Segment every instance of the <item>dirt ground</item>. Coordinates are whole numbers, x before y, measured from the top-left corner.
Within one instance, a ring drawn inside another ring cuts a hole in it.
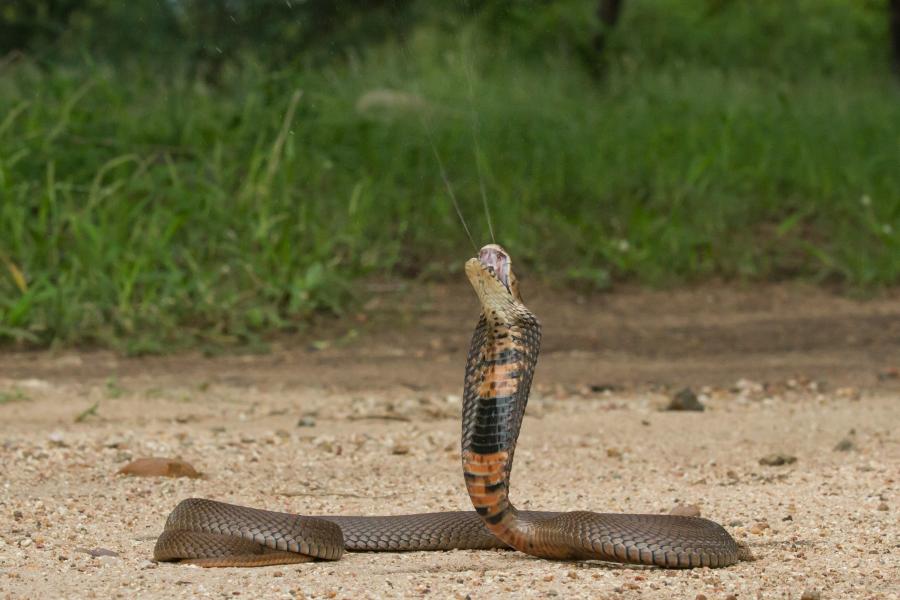
[[[526,300],[544,324],[544,346],[516,459],[511,498],[521,508],[618,512],[667,512],[678,504],[693,504],[749,545],[758,560],[722,569],[673,570],[538,560],[512,551],[462,551],[398,554],[348,554],[340,561],[249,569],[205,569],[151,562],[153,543],[170,509],[183,497],[205,497],[263,508],[312,514],[388,514],[468,508],[460,471],[458,440],[462,363],[477,310],[472,291],[461,286],[374,285],[364,310],[295,338],[278,340],[267,354],[126,359],[107,352],[0,353],[0,598],[257,598],[501,598],[899,598],[900,589],[900,291],[862,302],[804,286],[705,287],[671,292],[627,290],[592,297],[525,284]],[[202,479],[139,478],[115,475],[130,460],[145,456],[181,457],[206,474]],[[705,412],[662,411],[675,392],[689,386],[706,406]],[[760,464],[774,453],[788,464]]]

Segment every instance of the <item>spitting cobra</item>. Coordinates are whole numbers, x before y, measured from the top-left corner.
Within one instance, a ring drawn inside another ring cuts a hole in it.
[[[204,566],[256,566],[341,558],[343,551],[407,551],[512,548],[537,557],[552,559],[589,559],[675,568],[726,566],[751,557],[719,524],[703,518],[667,515],[520,511],[511,504],[508,494],[515,447],[525,411],[540,345],[541,329],[538,319],[523,304],[508,252],[491,243],[465,264],[467,275],[481,303],[481,314],[474,332],[466,364],[462,416],[462,463],[465,483],[475,511],[392,516],[306,516],[255,509],[202,499],[187,499],[178,504],[169,517],[154,549],[155,560],[187,562]]]

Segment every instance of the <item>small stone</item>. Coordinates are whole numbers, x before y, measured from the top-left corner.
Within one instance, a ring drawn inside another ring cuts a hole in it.
[[[688,387],[681,390],[676,393],[665,410],[670,411],[696,411],[701,412],[705,410],[705,406],[700,401],[694,391]]]
[[[554,577],[552,574],[548,574],[543,577],[543,581],[546,582],[548,582],[553,581]]]
[[[102,556],[113,557],[117,557],[120,555],[114,551],[104,548],[99,547],[97,548],[86,548],[80,547],[75,549],[76,552],[87,554],[95,558],[104,557]]]
[[[700,593],[695,596],[695,600],[707,600],[707,596],[701,593]]]
[[[615,392],[623,390],[623,386],[613,383],[596,383],[589,385],[589,390],[594,393],[598,393]]]
[[[852,400],[859,400],[861,395],[860,390],[856,388],[852,387],[841,387],[843,388],[838,388],[835,392],[836,395],[841,398],[846,398]]]
[[[795,463],[798,460],[795,456],[784,453],[774,453],[765,456],[759,459],[759,464],[765,466],[781,466]]]
[[[884,381],[894,379],[900,379],[900,369],[892,367],[881,370],[878,374],[878,380]]]
[[[844,438],[835,445],[833,449],[834,451],[845,452],[850,451],[855,449],[855,445],[853,441],[848,438]]]
[[[59,431],[54,431],[48,435],[48,440],[51,446],[58,447],[67,447],[64,437],[63,433]]]
[[[19,510],[15,510],[13,513],[13,519],[17,521],[21,521],[24,517],[23,513]]]
[[[802,594],[800,598],[802,600],[821,600],[822,596],[820,591],[812,589],[806,589]]]
[[[409,454],[410,450],[409,446],[402,444],[395,444],[392,449],[392,454],[397,455],[404,455]]]
[[[123,475],[128,475],[144,477],[181,477],[198,478],[202,477],[202,473],[198,472],[193,466],[186,462],[178,459],[152,457],[150,458],[140,458],[122,467],[117,473]]]
[[[701,513],[700,508],[696,505],[676,505],[671,509],[669,514],[674,516],[695,517],[700,517]]]
[[[573,570],[571,570],[567,572],[567,576],[571,579],[577,579],[578,577],[577,572]]]
[[[150,560],[144,560],[140,562],[139,568],[142,570],[153,569],[157,568],[158,564],[157,563]]]
[[[622,458],[622,452],[619,450],[615,448],[607,448],[606,453],[608,458],[615,458],[619,459]]]
[[[316,427],[316,420],[311,416],[303,416],[298,420],[297,425],[299,427]]]
[[[888,504],[883,502],[878,505],[877,510],[880,511],[888,511],[890,506],[886,505]]]
[[[272,574],[273,577],[283,577],[284,575],[285,574],[281,571],[274,571]]]
[[[757,393],[762,392],[764,388],[762,384],[742,378],[736,382],[732,388],[732,391],[739,393]]]
[[[769,524],[765,522],[760,522],[755,524],[751,527],[749,531],[755,535],[761,535],[770,528]]]

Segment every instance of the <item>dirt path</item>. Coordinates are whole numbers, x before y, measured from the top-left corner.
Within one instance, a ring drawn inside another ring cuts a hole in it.
[[[149,562],[153,541],[171,507],[182,497],[203,496],[260,507],[308,513],[388,514],[465,508],[468,504],[459,475],[458,420],[461,365],[477,306],[466,287],[383,288],[359,315],[319,327],[302,340],[282,340],[266,355],[124,359],[105,352],[0,354],[0,597],[309,597],[314,598],[469,597],[729,598],[799,598],[806,590],[828,598],[898,598],[900,477],[900,293],[861,303],[804,287],[706,288],[674,292],[628,292],[591,297],[527,287],[527,299],[544,324],[545,344],[517,458],[512,497],[521,507],[646,512],[667,511],[679,503],[695,504],[751,546],[759,560],[722,570],[675,571],[542,561],[511,552],[457,551],[447,553],[351,554],[339,562],[245,570],[204,570]],[[151,479],[115,477],[116,469],[139,456],[182,457],[207,474],[205,479]],[[661,412],[675,390],[690,385],[708,407],[703,413]],[[797,458],[793,464],[766,466],[759,460],[775,452]],[[118,556],[93,557],[84,550],[110,550]]]

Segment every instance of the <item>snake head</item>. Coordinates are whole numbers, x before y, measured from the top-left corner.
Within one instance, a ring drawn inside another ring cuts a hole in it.
[[[509,254],[500,246],[495,244],[488,244],[481,249],[477,258],[470,259],[466,264],[466,272],[469,279],[478,294],[484,306],[486,300],[490,298],[495,301],[505,297],[520,303],[522,302],[518,287],[518,283],[512,268],[512,260]]]
[[[492,275],[497,279],[510,291],[510,279],[512,276],[512,262],[508,253],[501,246],[494,244],[490,244],[483,247],[479,253],[478,259],[482,266]]]

